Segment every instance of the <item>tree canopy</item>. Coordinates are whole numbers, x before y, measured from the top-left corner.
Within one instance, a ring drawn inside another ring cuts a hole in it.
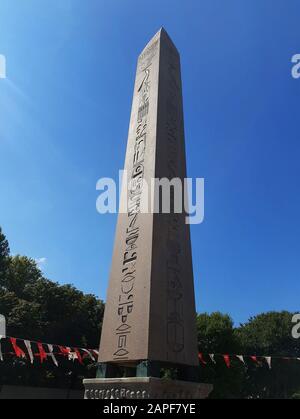
[[[0,313],[6,316],[8,335],[30,340],[46,342],[68,346],[97,348],[99,344],[101,327],[104,309],[104,303],[93,295],[86,295],[71,285],[61,285],[46,279],[34,259],[23,256],[10,256],[8,243],[0,228]],[[82,367],[76,364],[68,363],[63,364],[59,371],[50,366],[35,372],[35,367],[18,360],[11,360],[11,362],[0,363],[0,374],[2,380],[6,379],[10,383],[15,381],[17,375],[19,382],[27,378],[31,384],[39,384],[46,381],[51,385],[51,378],[47,381],[45,377],[52,377],[52,383],[64,385],[71,375],[78,377],[83,373]]]
[[[6,271],[7,265],[7,259],[10,253],[9,244],[5,236],[2,231],[2,229],[0,226],[0,282],[3,277]]]
[[[216,364],[208,361],[206,366],[201,365],[201,381],[214,384],[214,389],[210,397],[215,398],[295,398],[300,397],[300,362],[283,358],[286,357],[300,357],[300,341],[292,337],[292,320],[293,314],[283,310],[282,312],[269,312],[250,318],[248,322],[235,328],[230,316],[219,313],[201,314],[197,316],[199,351],[204,353],[227,354],[236,354],[264,356],[272,356],[272,369],[268,367],[267,363],[254,363],[245,357],[246,363],[242,364],[237,358],[231,357],[231,366],[229,370],[221,356],[216,356]]]
[[[205,354],[205,365],[199,364],[201,382],[211,383],[215,386],[210,398],[300,398],[300,362],[288,361],[277,357],[300,357],[300,340],[294,339],[291,334],[293,313],[283,311],[264,313],[251,318],[247,323],[236,326],[229,315],[218,312],[209,314],[205,313],[197,315],[198,343],[199,352]],[[11,256],[7,240],[0,227],[0,313],[6,316],[8,332],[10,336],[68,346],[98,348],[104,310],[104,303],[93,295],[86,295],[71,285],[61,285],[46,278],[34,260],[24,256]],[[92,368],[60,359],[60,368],[56,368],[51,362],[45,362],[42,367],[37,363],[31,365],[28,361],[12,358],[0,363],[0,384],[14,384],[65,387],[81,387],[83,377],[95,376],[95,372]],[[237,358],[231,357],[231,369],[227,367],[220,354],[243,354],[247,355],[274,356],[272,369],[268,368],[267,364],[261,365],[251,362],[241,363]],[[210,361],[208,354],[219,354],[215,356],[216,364]]]

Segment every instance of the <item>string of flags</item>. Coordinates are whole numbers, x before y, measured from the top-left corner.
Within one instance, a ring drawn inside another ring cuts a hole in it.
[[[264,362],[269,367],[267,368],[272,369],[272,360],[276,359],[280,360],[291,361],[300,361],[300,357],[291,357],[269,356],[245,355],[241,355],[233,354],[235,355],[223,354],[218,354],[208,353],[210,354],[199,353],[198,356],[201,365],[207,366],[210,361],[213,364],[217,364],[216,357],[222,358],[227,368],[231,368],[233,359],[237,359],[246,366],[246,360],[248,359],[258,366],[262,366]]]
[[[94,349],[90,349],[73,347],[69,347],[33,341],[12,337],[5,337],[0,335],[0,361],[4,361],[5,356],[11,355],[21,359],[28,359],[32,365],[36,359],[39,359],[41,364],[48,359],[51,360],[56,367],[60,366],[57,357],[61,356],[70,361],[74,361],[77,360],[80,364],[84,364],[84,359],[88,359],[91,361],[96,362],[99,354],[98,350]],[[2,350],[4,344],[6,348],[12,349],[7,352]]]
[[[56,367],[60,366],[57,358],[62,357],[70,361],[77,361],[83,365],[85,359],[96,362],[99,354],[98,350],[58,345],[27,340],[13,337],[5,337],[0,335],[0,361],[4,361],[5,356],[16,356],[17,358],[29,360],[32,365],[37,358],[42,365],[47,360],[51,360]],[[228,368],[232,368],[232,359],[237,359],[246,366],[248,360],[257,365],[261,366],[265,363],[270,370],[272,367],[272,361],[275,359],[290,361],[300,361],[300,357],[261,356],[253,355],[224,354],[208,353],[198,353],[199,362],[201,366],[206,366],[210,363],[217,364],[217,361],[220,357]],[[4,344],[6,349],[10,349],[4,353],[2,349],[3,345]]]

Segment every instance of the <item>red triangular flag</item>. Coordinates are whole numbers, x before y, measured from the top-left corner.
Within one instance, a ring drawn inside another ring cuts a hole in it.
[[[83,362],[81,354],[78,348],[74,348],[74,350],[76,354],[78,360],[80,364],[83,364]]]
[[[251,358],[253,362],[258,363],[257,356],[250,356],[250,358]]]
[[[204,360],[203,355],[202,353],[199,353],[198,356],[199,359],[202,364],[205,365],[208,363]]]
[[[230,368],[230,356],[228,355],[223,355],[223,357],[227,367]]]
[[[62,346],[58,346],[61,352],[64,356],[68,356],[70,353],[70,348]]]
[[[11,337],[10,340],[14,350],[17,357],[22,358],[26,358],[25,352],[19,347],[18,346],[16,342],[17,339]]]
[[[47,354],[44,349],[42,343],[37,343],[38,348],[39,352],[39,356],[42,364],[47,358]]]

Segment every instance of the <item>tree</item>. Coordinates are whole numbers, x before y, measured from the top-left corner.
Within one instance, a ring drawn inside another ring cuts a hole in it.
[[[0,226],[0,284],[1,286],[1,281],[4,276],[7,267],[8,261],[8,259],[10,251],[8,242],[5,236],[2,231],[2,229]]]
[[[254,355],[272,355],[275,357],[300,357],[300,342],[292,337],[292,318],[293,314],[286,311],[280,312],[270,312],[261,314],[251,318],[247,323],[240,326],[236,331],[236,335],[240,342],[242,347],[243,353]],[[300,390],[300,367],[298,362],[274,358],[271,371],[265,363],[263,366],[249,363],[247,373],[244,390],[244,396],[254,398],[290,398],[296,395]]]
[[[257,364],[246,359],[246,366],[237,359],[231,356],[231,368],[227,368],[221,354],[238,354],[283,357],[300,357],[300,340],[293,339],[291,332],[293,313],[283,311],[264,313],[252,318],[246,323],[235,328],[232,320],[229,315],[217,312],[210,314],[205,313],[197,315],[198,343],[199,352],[203,353],[206,365],[200,364],[201,381],[214,384],[214,388],[210,398],[300,398],[300,363],[283,359],[273,358],[271,371],[265,361]],[[45,278],[34,260],[23,256],[10,256],[8,243],[0,227],[0,313],[6,315],[8,335],[23,338],[68,346],[96,348],[99,342],[104,310],[104,303],[93,295],[86,295],[71,285],[61,285]],[[13,384],[64,387],[82,387],[82,377],[95,376],[95,371],[77,363],[71,363],[60,357],[60,368],[56,368],[51,362],[45,362],[42,369],[38,362],[33,365],[26,361],[12,358],[0,363],[0,384]],[[216,364],[212,362],[207,354],[216,354]],[[11,348],[7,347],[3,343],[3,349],[11,353]]]
[[[13,257],[9,257],[7,261],[7,268],[6,273],[3,278],[1,282],[1,286],[7,290],[16,294],[20,298],[27,298],[27,289],[31,286],[37,283],[38,281],[44,279],[41,271],[34,260],[25,256],[20,256],[18,255]]]
[[[233,321],[229,315],[218,312],[215,312],[210,314],[204,313],[197,316],[198,345],[200,352],[213,353],[228,353],[228,351],[234,351],[238,346],[238,342],[234,332],[234,328]]]
[[[35,341],[48,342],[65,346],[98,348],[104,309],[104,303],[93,295],[86,295],[71,285],[61,285],[45,278],[34,260],[23,256],[9,256],[9,249],[7,241],[2,234],[0,247],[2,260],[5,260],[5,269],[0,279],[0,313],[6,316],[8,335]],[[37,362],[32,366],[28,362],[12,359],[0,364],[0,382],[15,384],[69,386],[71,381],[80,387],[83,376],[88,376],[89,371],[77,363],[70,363],[61,358],[59,370],[49,362],[41,369]]]
[[[230,316],[218,312],[210,314],[205,313],[197,316],[198,342],[199,352],[207,354],[230,354],[239,353],[240,347],[238,340],[235,334],[233,322]],[[244,378],[244,367],[236,360],[231,360],[232,364],[232,368],[228,369],[221,355],[216,355],[215,360],[215,365],[209,358],[203,359],[208,363],[204,366],[201,362],[200,367],[201,381],[213,384],[214,388],[209,398],[241,398],[241,393],[242,385]]]
[[[86,295],[71,285],[60,285],[44,278],[39,268],[34,260],[23,256],[10,257],[5,277],[1,280],[0,297],[0,310],[7,318],[7,325],[8,331],[12,336],[27,337],[27,339],[49,341],[69,345],[97,347],[99,343],[99,336],[105,304],[92,295]]]
[[[9,256],[10,251],[9,246],[9,244],[6,238],[6,237],[2,231],[2,229],[0,226],[0,261],[1,261],[5,258]]]
[[[202,314],[197,317],[199,350],[204,353],[225,354],[245,354],[245,365],[235,358],[231,356],[231,369],[226,368],[224,361],[220,355],[215,357],[217,361],[214,365],[208,357],[206,367],[201,364],[201,381],[209,382],[215,385],[210,397],[217,398],[300,398],[300,367],[299,362],[286,359],[284,357],[300,357],[300,341],[293,338],[291,333],[293,313],[283,311],[264,313],[252,318],[246,323],[234,328],[233,323],[229,316],[220,313]],[[247,357],[247,355],[272,356],[272,366],[270,370],[267,363],[262,358],[258,358],[259,362],[255,363]]]

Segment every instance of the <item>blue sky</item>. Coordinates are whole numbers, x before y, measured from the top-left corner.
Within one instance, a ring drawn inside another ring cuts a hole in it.
[[[113,245],[116,215],[97,215],[95,204],[97,196],[96,181],[101,177],[115,177],[123,167],[137,55],[161,26],[165,27],[181,53],[188,171],[190,177],[205,177],[205,222],[191,227],[197,310],[228,312],[238,324],[261,311],[287,309],[299,312],[300,278],[300,199],[299,186],[300,170],[299,113],[300,81],[291,77],[291,57],[300,51],[300,2],[291,0],[229,0],[173,1],[97,0],[1,0],[0,23],[0,54],[7,56],[7,80],[0,79],[0,223],[10,242],[12,252],[46,259],[42,269],[50,279],[63,283],[72,283],[80,289],[105,298]]]

